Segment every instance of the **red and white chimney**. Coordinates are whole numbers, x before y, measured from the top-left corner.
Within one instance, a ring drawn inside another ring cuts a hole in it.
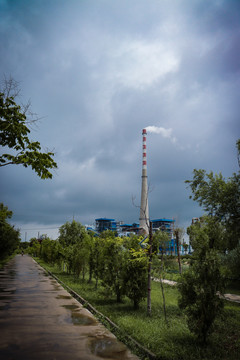
[[[140,225],[139,223],[140,232],[144,233],[144,234],[148,235],[149,231],[149,218],[148,197],[148,192],[147,171],[147,143],[146,145],[147,137],[147,130],[143,128],[142,132],[142,136],[143,136],[142,140],[143,144],[142,161],[142,182],[141,197],[140,218],[139,217]]]

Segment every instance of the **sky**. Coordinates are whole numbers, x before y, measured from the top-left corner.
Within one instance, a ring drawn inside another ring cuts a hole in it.
[[[40,141],[43,151],[54,151],[58,169],[53,171],[53,179],[42,180],[30,169],[15,164],[0,168],[0,184],[1,200],[13,213],[11,223],[21,230],[22,241],[45,233],[55,240],[61,225],[74,219],[88,225],[94,224],[96,218],[105,217],[128,223],[138,222],[141,190],[142,142],[142,129],[149,127],[147,138],[147,149],[150,219],[174,218],[177,226],[188,228],[192,218],[203,214],[202,209],[188,197],[191,193],[184,181],[193,177],[193,169],[203,169],[229,177],[238,170],[236,151],[236,140],[240,137],[239,108],[240,80],[240,1],[233,0],[32,0],[0,0],[0,80],[10,76],[19,83],[21,94],[17,103],[26,103],[30,98],[32,111],[38,114],[39,120],[31,129],[30,139]],[[2,147],[1,154],[8,149]]]

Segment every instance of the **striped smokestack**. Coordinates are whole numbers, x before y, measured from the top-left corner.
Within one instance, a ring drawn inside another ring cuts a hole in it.
[[[147,235],[149,232],[149,218],[148,197],[148,193],[147,172],[147,145],[146,147],[147,129],[143,129],[142,133],[143,137],[143,144],[142,165],[142,181],[141,198],[140,217],[139,219],[140,223],[139,227],[141,232]]]

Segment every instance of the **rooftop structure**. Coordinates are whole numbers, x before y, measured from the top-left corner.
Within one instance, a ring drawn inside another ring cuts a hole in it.
[[[103,218],[97,218],[99,219],[95,219],[96,225],[96,231],[100,233],[106,230],[117,231],[117,221],[116,223],[115,219]]]
[[[172,239],[173,237],[174,225],[175,221],[174,219],[170,219],[160,218],[161,219],[157,219],[150,221],[152,222],[152,226],[153,232],[157,232],[155,231],[160,230],[167,232],[169,236],[169,239]]]
[[[123,233],[126,232],[138,232],[139,230],[139,224],[135,223],[131,224],[121,224],[120,226],[121,230]]]

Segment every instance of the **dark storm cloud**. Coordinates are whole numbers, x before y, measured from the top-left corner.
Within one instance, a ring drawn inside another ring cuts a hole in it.
[[[148,172],[151,191],[149,197],[151,218],[175,217],[181,226],[187,226],[193,216],[198,216],[202,211],[188,198],[189,191],[183,181],[191,179],[193,168],[202,168],[230,176],[237,168],[235,143],[239,135],[238,98],[240,86],[240,3],[236,1],[160,1],[134,0],[114,1],[107,0],[91,1],[26,1],[0,1],[0,53],[0,67],[3,75],[12,75],[20,84],[23,102],[31,98],[32,108],[42,119],[31,133],[31,139],[39,140],[44,147],[55,151],[58,168],[52,181],[41,181],[31,170],[19,167],[5,168],[1,171],[2,200],[14,213],[13,221],[23,229],[41,227],[41,232],[56,236],[58,226],[74,218],[84,223],[92,224],[97,217],[110,217],[129,222],[138,221],[140,200],[142,140],[140,131],[147,126],[159,126],[171,132],[171,137],[164,137],[160,134],[148,134]]]

